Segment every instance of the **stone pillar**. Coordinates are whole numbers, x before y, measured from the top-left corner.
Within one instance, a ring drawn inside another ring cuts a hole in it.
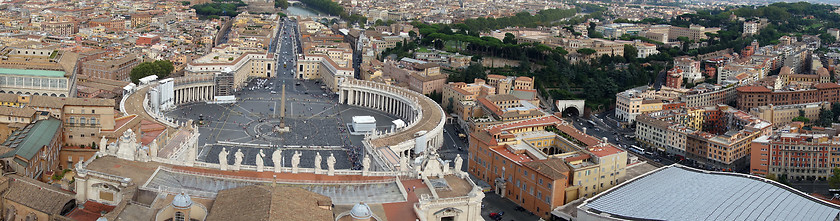
[[[87,183],[85,178],[79,174],[77,174],[75,178],[75,188],[76,192],[75,197],[77,202],[85,202],[87,199]]]

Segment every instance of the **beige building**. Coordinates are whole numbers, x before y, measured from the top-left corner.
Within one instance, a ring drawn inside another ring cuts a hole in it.
[[[130,73],[133,68],[140,64],[141,60],[136,55],[130,54],[125,55],[121,55],[110,57],[105,57],[94,60],[86,61],[82,63],[82,67],[81,74],[90,77],[100,78],[112,80],[125,81],[130,81]]]
[[[632,124],[638,115],[664,110],[673,109],[684,105],[684,103],[680,102],[680,97],[688,90],[677,88],[663,87],[659,90],[650,90],[646,87],[633,88],[616,94],[616,118],[620,121]]]
[[[822,108],[831,109],[831,104],[828,102],[819,102],[815,103],[796,104],[788,105],[772,105],[750,108],[750,114],[754,115],[773,124],[775,128],[792,122],[792,119],[798,117],[801,111],[804,112],[804,117],[811,120],[805,125],[813,125],[819,118],[819,113]]]
[[[239,47],[231,45],[222,45],[212,49],[211,53],[196,59],[189,63],[185,69],[185,76],[204,75],[211,75],[224,72],[233,72],[233,84],[234,90],[238,90],[245,85],[246,80],[250,77],[255,77],[268,78],[273,77],[273,73],[277,73],[275,65],[277,62],[274,53],[269,53],[262,49],[258,48],[251,48]]]
[[[428,95],[434,91],[441,93],[448,77],[449,74],[441,73],[439,64],[408,58],[403,58],[398,62],[390,61],[386,61],[383,67],[383,74],[388,76],[398,85],[406,87],[416,92]]]
[[[676,154],[695,161],[699,164],[715,169],[733,170],[742,169],[749,163],[749,145],[752,140],[771,132],[772,124],[740,110],[722,104],[720,105],[697,108],[685,108],[651,113],[637,117],[636,139],[640,142],[640,145],[649,149]],[[681,141],[685,133],[685,151],[678,149],[682,144],[677,145],[665,139],[674,138]]]
[[[487,84],[497,89],[497,94],[510,94],[512,90],[533,90],[533,85],[534,83],[533,78],[522,76],[517,77],[515,76],[508,76],[496,75],[492,74],[487,76]]]
[[[297,79],[321,79],[329,89],[334,92],[338,90],[338,85],[342,82],[347,79],[353,78],[354,72],[352,65],[352,51],[349,44],[345,43],[336,43],[332,42],[328,43],[309,42],[303,41],[303,54],[297,56],[297,67],[295,77]]]

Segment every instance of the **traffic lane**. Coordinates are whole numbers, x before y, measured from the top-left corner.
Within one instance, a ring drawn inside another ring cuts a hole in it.
[[[628,149],[624,147],[628,147],[632,145],[637,145],[637,143],[634,139],[626,138],[623,134],[619,133],[615,133],[615,131],[603,130],[599,127],[593,127],[589,124],[587,120],[583,119],[572,119],[574,127],[580,131],[584,131],[583,128],[587,128],[585,133],[602,140],[605,136],[611,144],[619,144],[618,148],[626,151],[632,155],[636,156],[640,158],[640,160],[651,162],[652,164],[656,163],[660,163],[664,165],[668,165],[676,163],[674,159],[670,159],[666,157],[656,155],[640,154],[627,150]]]
[[[481,215],[485,220],[495,220],[490,217],[490,213],[497,213],[504,212],[500,220],[515,220],[519,221],[538,220],[541,218],[527,211],[516,211],[516,208],[520,206],[511,200],[515,200],[513,199],[504,198],[492,192],[485,193],[483,201],[484,208],[482,208]]]

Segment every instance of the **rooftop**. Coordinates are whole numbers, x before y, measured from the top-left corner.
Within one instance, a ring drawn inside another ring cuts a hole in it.
[[[753,176],[731,173],[706,171],[678,166],[664,167],[624,183],[585,201],[578,209],[578,214],[584,212],[621,219],[670,220],[836,220],[840,211],[840,207],[807,195],[799,191],[773,181]]]
[[[0,156],[0,158],[6,158],[13,157],[16,155],[28,160],[31,160],[44,146],[48,145],[52,140],[51,138],[57,133],[61,125],[61,121],[56,119],[47,119],[45,120],[40,120],[12,133],[9,137],[2,145],[14,149]],[[17,161],[23,164],[23,166],[28,166],[28,163]]]
[[[298,187],[274,187],[259,185],[252,185],[220,191],[216,198],[214,205],[207,218],[208,221],[217,220],[281,220],[285,219],[290,220],[333,220],[333,212],[329,209],[332,203],[329,197],[308,191]]]
[[[4,68],[0,68],[0,74],[11,75],[24,75],[28,76],[51,77],[64,77],[65,75],[65,71],[39,70],[16,69]]]

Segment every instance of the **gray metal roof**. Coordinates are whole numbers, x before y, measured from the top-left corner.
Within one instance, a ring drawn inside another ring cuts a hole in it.
[[[817,199],[772,181],[750,176],[727,173],[710,172],[675,166],[670,166],[655,171],[607,191],[589,200],[578,208],[587,212],[596,214],[607,213],[614,218],[631,219],[674,220],[836,220],[840,211],[840,207]]]

